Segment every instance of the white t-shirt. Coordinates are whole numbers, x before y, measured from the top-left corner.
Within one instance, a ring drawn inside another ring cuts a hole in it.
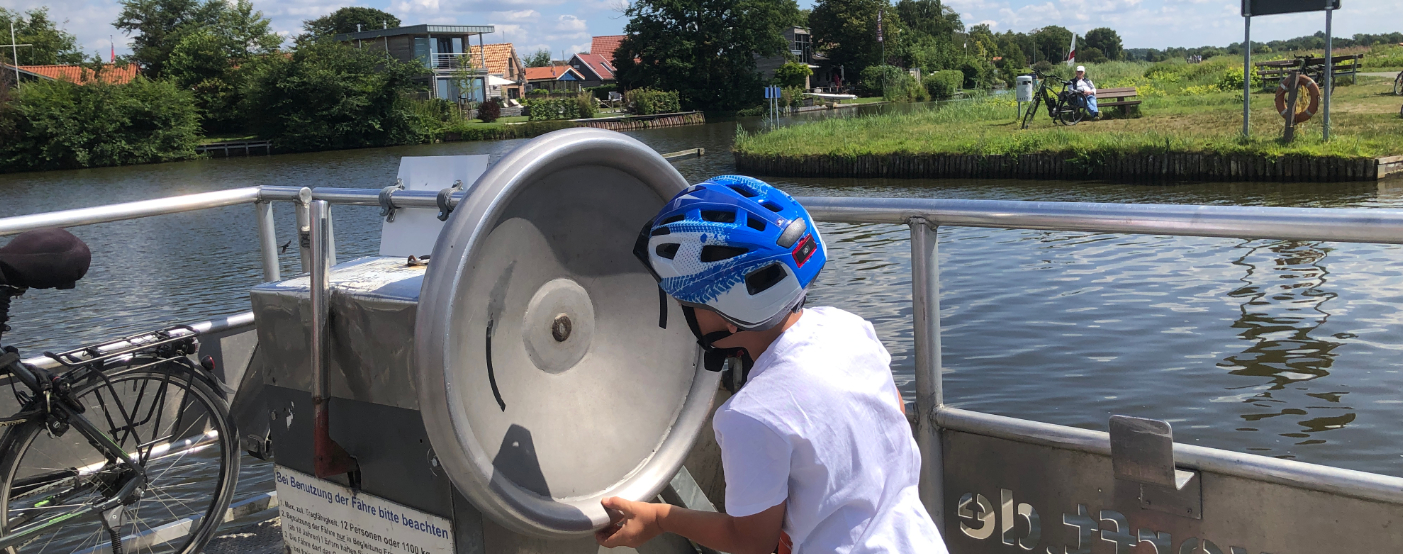
[[[909,425],[899,407],[899,394],[889,370],[890,356],[877,338],[871,324],[857,316],[833,307],[810,308],[756,360],[746,384],[716,411],[712,425],[721,450],[726,483],[726,511],[734,517],[753,515],[788,500],[783,527],[793,541],[795,554],[900,552],[945,553],[946,549],[918,495],[920,456]]]

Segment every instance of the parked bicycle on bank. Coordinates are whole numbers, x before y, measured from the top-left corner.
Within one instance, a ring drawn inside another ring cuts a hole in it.
[[[54,371],[24,363],[15,347],[0,347],[0,384],[7,380],[19,412],[0,420],[6,431],[0,443],[0,547],[9,553],[144,552],[192,554],[201,550],[221,523],[232,498],[240,464],[237,440],[210,357],[198,365],[189,358],[198,351],[197,332],[184,325],[56,354],[45,352]],[[11,300],[31,289],[72,288],[88,269],[91,254],[81,240],[63,230],[49,229],[20,234],[0,250],[0,337],[7,330]]]
[[[1088,116],[1084,103],[1077,98],[1078,94],[1073,88],[1073,81],[1056,79],[1056,76],[1044,75],[1035,71],[1034,77],[1038,83],[1037,88],[1034,93],[1032,104],[1023,116],[1021,128],[1027,129],[1039,107],[1046,105],[1049,117],[1054,121],[1064,125],[1075,125]],[[1055,82],[1062,84],[1062,89],[1054,95],[1051,84]]]

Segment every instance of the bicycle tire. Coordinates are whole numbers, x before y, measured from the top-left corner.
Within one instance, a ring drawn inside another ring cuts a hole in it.
[[[1058,121],[1065,126],[1074,126],[1083,120],[1085,113],[1081,107],[1063,103],[1059,111]]]
[[[1027,129],[1030,124],[1033,117],[1042,102],[1042,98],[1039,96],[1034,99],[1024,116],[1021,127],[1023,129]]]
[[[1403,96],[1403,72],[1400,72],[1396,77],[1394,81],[1393,87],[1393,91],[1394,95],[1399,96]]]
[[[85,408],[84,416],[130,453],[147,472],[147,489],[139,501],[123,508],[124,518],[120,532],[124,554],[193,554],[203,548],[222,522],[234,492],[240,461],[237,438],[224,400],[197,375],[190,360],[139,358],[92,374],[81,384],[75,384],[74,395]],[[43,513],[43,517],[83,511],[85,507],[110,497],[113,492],[100,490],[114,466],[75,429],[51,439],[44,422],[36,420],[13,428],[5,437],[0,464],[0,532],[7,534],[35,519],[34,514]],[[112,543],[101,522],[87,519],[50,531],[22,545],[8,549],[8,554],[45,554],[77,551]],[[154,543],[154,530],[163,526],[177,538]],[[57,507],[47,507],[40,499],[61,499]],[[184,536],[179,536],[181,521],[189,522]]]

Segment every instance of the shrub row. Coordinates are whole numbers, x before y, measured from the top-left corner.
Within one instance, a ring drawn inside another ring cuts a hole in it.
[[[960,90],[965,78],[964,72],[958,70],[941,70],[924,77],[922,84],[932,98],[942,100],[952,98],[956,92]]]
[[[664,113],[674,113],[682,111],[678,92],[672,91],[661,91],[648,88],[629,90],[625,95],[625,103],[632,106],[632,112],[636,115],[648,115]]]

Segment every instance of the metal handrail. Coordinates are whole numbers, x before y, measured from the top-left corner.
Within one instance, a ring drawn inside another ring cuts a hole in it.
[[[907,224],[911,231],[917,402],[915,437],[922,453],[921,498],[943,533],[943,473],[940,432],[942,428],[1100,454],[1110,452],[1106,433],[977,413],[943,405],[939,309],[939,271],[936,228],[950,226],[1259,239],[1309,240],[1403,244],[1403,210],[1130,204],[972,200],[810,197],[797,199],[817,220],[840,223]],[[277,280],[279,263],[270,202],[287,201],[297,204],[299,232],[308,232],[307,205],[317,199],[331,204],[380,206],[380,189],[314,188],[263,186],[0,219],[0,236],[53,226],[71,227],[242,204],[255,204],[265,281]],[[1176,462],[1187,467],[1369,500],[1403,504],[1403,478],[1181,444],[1175,444]],[[436,192],[399,190],[388,195],[396,208],[438,208]],[[251,314],[241,314],[221,323],[198,324],[215,328],[252,326]],[[302,260],[305,272],[312,261],[304,248]],[[453,193],[449,204],[456,205],[466,193]],[[26,359],[26,363],[45,364],[48,358]]]

